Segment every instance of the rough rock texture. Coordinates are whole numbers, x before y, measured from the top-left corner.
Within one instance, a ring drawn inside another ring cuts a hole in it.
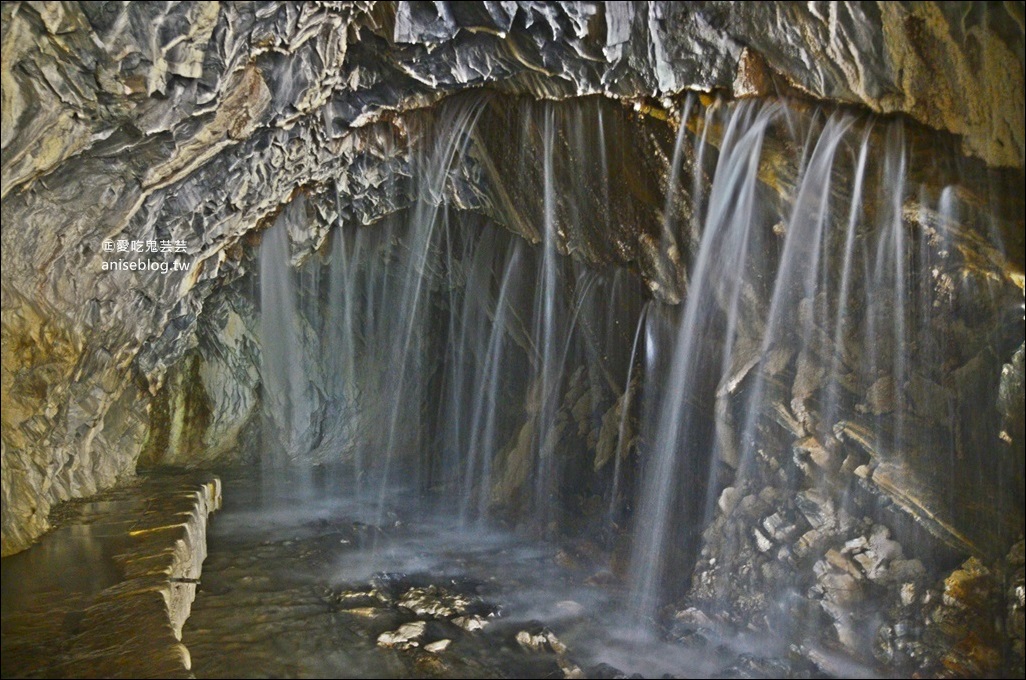
[[[228,463],[241,453],[245,424],[254,422],[259,401],[259,344],[257,338],[257,312],[247,298],[237,294],[236,287],[226,286],[209,298],[197,334],[197,347],[169,370],[162,389],[158,391],[151,403],[151,427],[138,463],[145,466],[166,465],[202,466],[215,462]]]
[[[1023,8],[1021,3],[5,3],[3,10],[2,497],[4,555],[26,548],[46,527],[51,504],[110,486],[140,464],[204,465],[256,450],[248,444],[262,406],[257,293],[248,289],[262,230],[277,223],[294,266],[322,257],[334,224],[369,225],[408,209],[434,125],[480,103],[480,122],[465,160],[438,196],[448,207],[479,213],[534,244],[544,239],[541,196],[547,190],[538,169],[525,173],[524,158],[541,158],[549,125],[554,128],[557,248],[571,266],[616,264],[638,275],[670,325],[671,306],[687,296],[684,265],[697,239],[689,191],[716,153],[664,204],[676,128],[718,149],[723,136],[684,90],[768,98],[776,93],[905,115],[913,185],[938,194],[953,175],[962,180],[958,205],[966,207],[955,228],[910,198],[901,221],[922,249],[909,259],[929,309],[948,311],[935,363],[900,387],[886,378],[873,381],[844,405],[843,419],[820,424],[825,372],[838,361],[853,373],[867,362],[862,346],[843,346],[839,359],[784,347],[759,360],[755,352],[770,301],[756,290],[744,296],[736,361],[715,397],[716,432],[739,421],[752,376],[770,376],[769,406],[758,422],[761,450],[741,473],[735,442],[717,442],[722,459],[709,464],[722,489],[704,536],[686,536],[697,563],[692,577],[672,580],[718,624],[773,626],[804,620],[818,626],[814,641],[886,667],[982,674],[1022,662],[1021,514],[1006,521],[992,515],[1022,502]],[[624,464],[635,446],[617,439],[634,427],[626,356],[613,361],[585,340],[596,360],[566,378],[549,431],[566,450],[585,451],[588,459],[570,462],[582,486]],[[540,426],[538,385],[525,386],[504,423],[493,502],[517,507]],[[321,397],[332,365],[315,314],[299,313],[301,341],[284,349],[320,354],[307,363],[312,421],[350,425]],[[768,200],[789,199],[804,160],[784,133],[767,139],[758,178]],[[608,148],[619,155],[602,185],[557,159]],[[914,441],[881,448],[872,434],[887,431],[896,412],[913,414]],[[979,419],[1001,431],[997,442],[950,414],[984,404]],[[938,477],[953,468],[934,464],[941,451],[970,472],[962,484]],[[373,256],[385,267],[409,245],[388,237]],[[605,140],[582,139],[584,116],[602,116]],[[531,356],[524,320],[509,321],[508,336]],[[469,288],[467,261],[450,263],[454,282]],[[108,271],[117,262],[151,263],[150,271]],[[916,270],[911,259],[937,256],[938,267]],[[537,99],[577,99],[565,107],[539,106]],[[362,368],[386,373],[389,353]],[[947,164],[953,146],[974,159]],[[427,288],[448,282],[424,271]],[[581,334],[598,333],[582,312]],[[1016,479],[989,494],[993,479]],[[635,316],[615,331],[629,335]]]
[[[343,218],[370,223],[405,200],[376,193],[385,167],[402,170],[395,141],[405,130],[389,122],[391,113],[430,105],[448,92],[489,84],[534,96],[567,97],[596,91],[623,98],[670,95],[685,89],[739,88],[748,94],[749,59],[737,66],[745,46],[786,82],[816,97],[860,104],[879,111],[903,112],[931,126],[963,135],[964,148],[995,165],[1023,166],[1022,5],[955,6],[937,4],[739,5],[732,3],[473,3],[193,3],[8,3],[3,6],[3,236],[3,554],[22,549],[44,530],[51,503],[101,489],[135,468],[149,420],[148,399],[195,340],[195,321],[210,293],[237,267],[249,231],[259,226],[298,190],[338,185]],[[130,256],[138,261],[188,266],[180,271],[102,271],[102,264],[130,257],[102,250],[106,240],[171,247],[174,253]]]
[[[1007,673],[1022,662],[1015,616],[1020,598],[1014,588],[1022,527],[1022,354],[1021,285],[1006,281],[1002,302],[989,297],[994,288],[977,298],[969,284],[952,296],[950,281],[993,280],[993,269],[976,270],[988,248],[969,236],[969,218],[959,224],[966,239],[920,270],[918,289],[930,332],[901,348],[914,373],[899,390],[890,376],[861,383],[854,377],[888,341],[884,332],[873,336],[876,345],[851,337],[826,354],[813,343],[791,345],[780,357],[751,362],[741,350],[719,396],[716,415],[731,433],[746,414],[743,398],[732,401],[731,392],[743,395],[756,374],[768,381],[751,460],[738,462],[738,442],[721,443],[719,474],[722,481],[713,519],[704,532],[684,611],[697,608],[721,622],[784,631],[801,640],[803,657],[817,658],[817,644],[901,672],[960,677]],[[927,212],[909,203],[903,213],[928,250],[938,222]],[[841,365],[844,407],[830,417],[826,385]],[[846,318],[852,326],[867,322],[853,314]],[[936,360],[917,362],[923,351]]]
[[[106,492],[87,502],[75,501],[60,507],[59,528],[32,550],[4,560],[3,667],[4,676],[83,677],[189,677],[190,659],[188,650],[181,642],[183,625],[188,618],[207,551],[207,518],[221,506],[221,480],[207,473],[163,473],[147,476]]]

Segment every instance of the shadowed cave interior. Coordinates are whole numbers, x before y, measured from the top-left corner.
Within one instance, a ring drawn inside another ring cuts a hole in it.
[[[10,3],[4,5],[3,316],[3,673],[4,677],[1022,677],[1024,593],[1023,11],[1021,3],[763,3],[395,3]]]

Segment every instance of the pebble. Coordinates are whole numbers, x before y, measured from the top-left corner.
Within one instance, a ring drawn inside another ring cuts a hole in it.
[[[470,616],[462,616],[452,619],[452,623],[465,630],[471,632],[483,629],[487,625],[488,621],[480,616],[474,615]]]
[[[402,649],[418,646],[416,639],[424,634],[426,627],[426,623],[422,621],[417,621],[404,624],[394,631],[388,631],[378,636],[377,645],[384,647],[394,647]]]
[[[544,651],[546,646],[547,641],[545,635],[540,634],[534,635],[527,631],[519,631],[515,637],[516,641],[527,651],[538,652]]]
[[[448,648],[452,641],[451,639],[442,639],[425,645],[424,648],[427,652],[438,653],[443,651]]]

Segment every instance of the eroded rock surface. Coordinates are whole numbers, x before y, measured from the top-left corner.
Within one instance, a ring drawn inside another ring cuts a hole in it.
[[[248,233],[266,222],[298,191],[338,186],[342,219],[368,223],[405,205],[403,192],[381,193],[383,178],[408,172],[402,142],[407,132],[394,113],[430,106],[448,93],[484,85],[537,97],[571,97],[594,92],[622,98],[675,95],[686,89],[736,89],[739,95],[766,94],[768,87],[793,87],[813,97],[857,104],[882,112],[903,112],[930,126],[962,135],[964,149],[996,166],[1023,166],[1023,16],[1019,3],[961,6],[942,3],[832,3],[827,5],[704,3],[192,3],[6,3],[3,8],[3,461],[3,554],[22,549],[44,530],[52,502],[91,493],[132,471],[145,443],[155,393],[172,367],[195,342],[196,320],[212,292],[239,268]],[[181,271],[103,272],[102,264],[129,257],[103,249],[107,242],[171,247],[172,251],[133,259],[184,267]],[[234,442],[237,425],[214,419],[213,431]],[[203,382],[216,395],[229,389],[208,371]],[[204,440],[204,458],[230,445]],[[658,262],[665,254],[640,252],[630,256]],[[640,266],[660,286],[658,266]]]

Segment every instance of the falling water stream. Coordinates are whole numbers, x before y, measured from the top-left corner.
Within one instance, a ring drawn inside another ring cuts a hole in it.
[[[1015,298],[1014,286],[971,270],[955,224],[966,207],[953,188],[910,179],[910,146],[901,122],[790,108],[786,101],[706,105],[683,100],[676,135],[660,141],[665,173],[658,186],[638,186],[622,111],[605,102],[499,104],[477,95],[448,102],[411,144],[407,209],[368,226],[337,219],[324,248],[303,255],[292,245],[314,217],[301,193],[264,234],[258,262],[264,423],[260,473],[226,475],[227,510],[214,521],[204,581],[185,634],[197,675],[527,676],[626,675],[871,675],[882,671],[870,651],[872,613],[823,589],[833,567],[814,556],[832,541],[887,547],[909,580],[989,539],[957,529],[1010,508],[1007,494],[991,507],[940,511],[894,480],[951,475],[968,465],[978,481],[1002,476],[1006,464],[973,450],[995,419],[973,418],[969,387],[953,386],[949,371],[973,358],[941,332],[950,317],[976,305],[974,324]],[[994,340],[968,384],[992,384],[1009,340]],[[598,241],[622,239],[632,237],[626,257],[656,262],[647,281]],[[649,233],[630,232],[638,205],[652,206]],[[515,120],[499,143],[484,121]],[[482,198],[466,188],[483,175],[494,188]],[[832,628],[837,642],[824,645],[818,628]],[[668,275],[676,256],[683,275]]]

